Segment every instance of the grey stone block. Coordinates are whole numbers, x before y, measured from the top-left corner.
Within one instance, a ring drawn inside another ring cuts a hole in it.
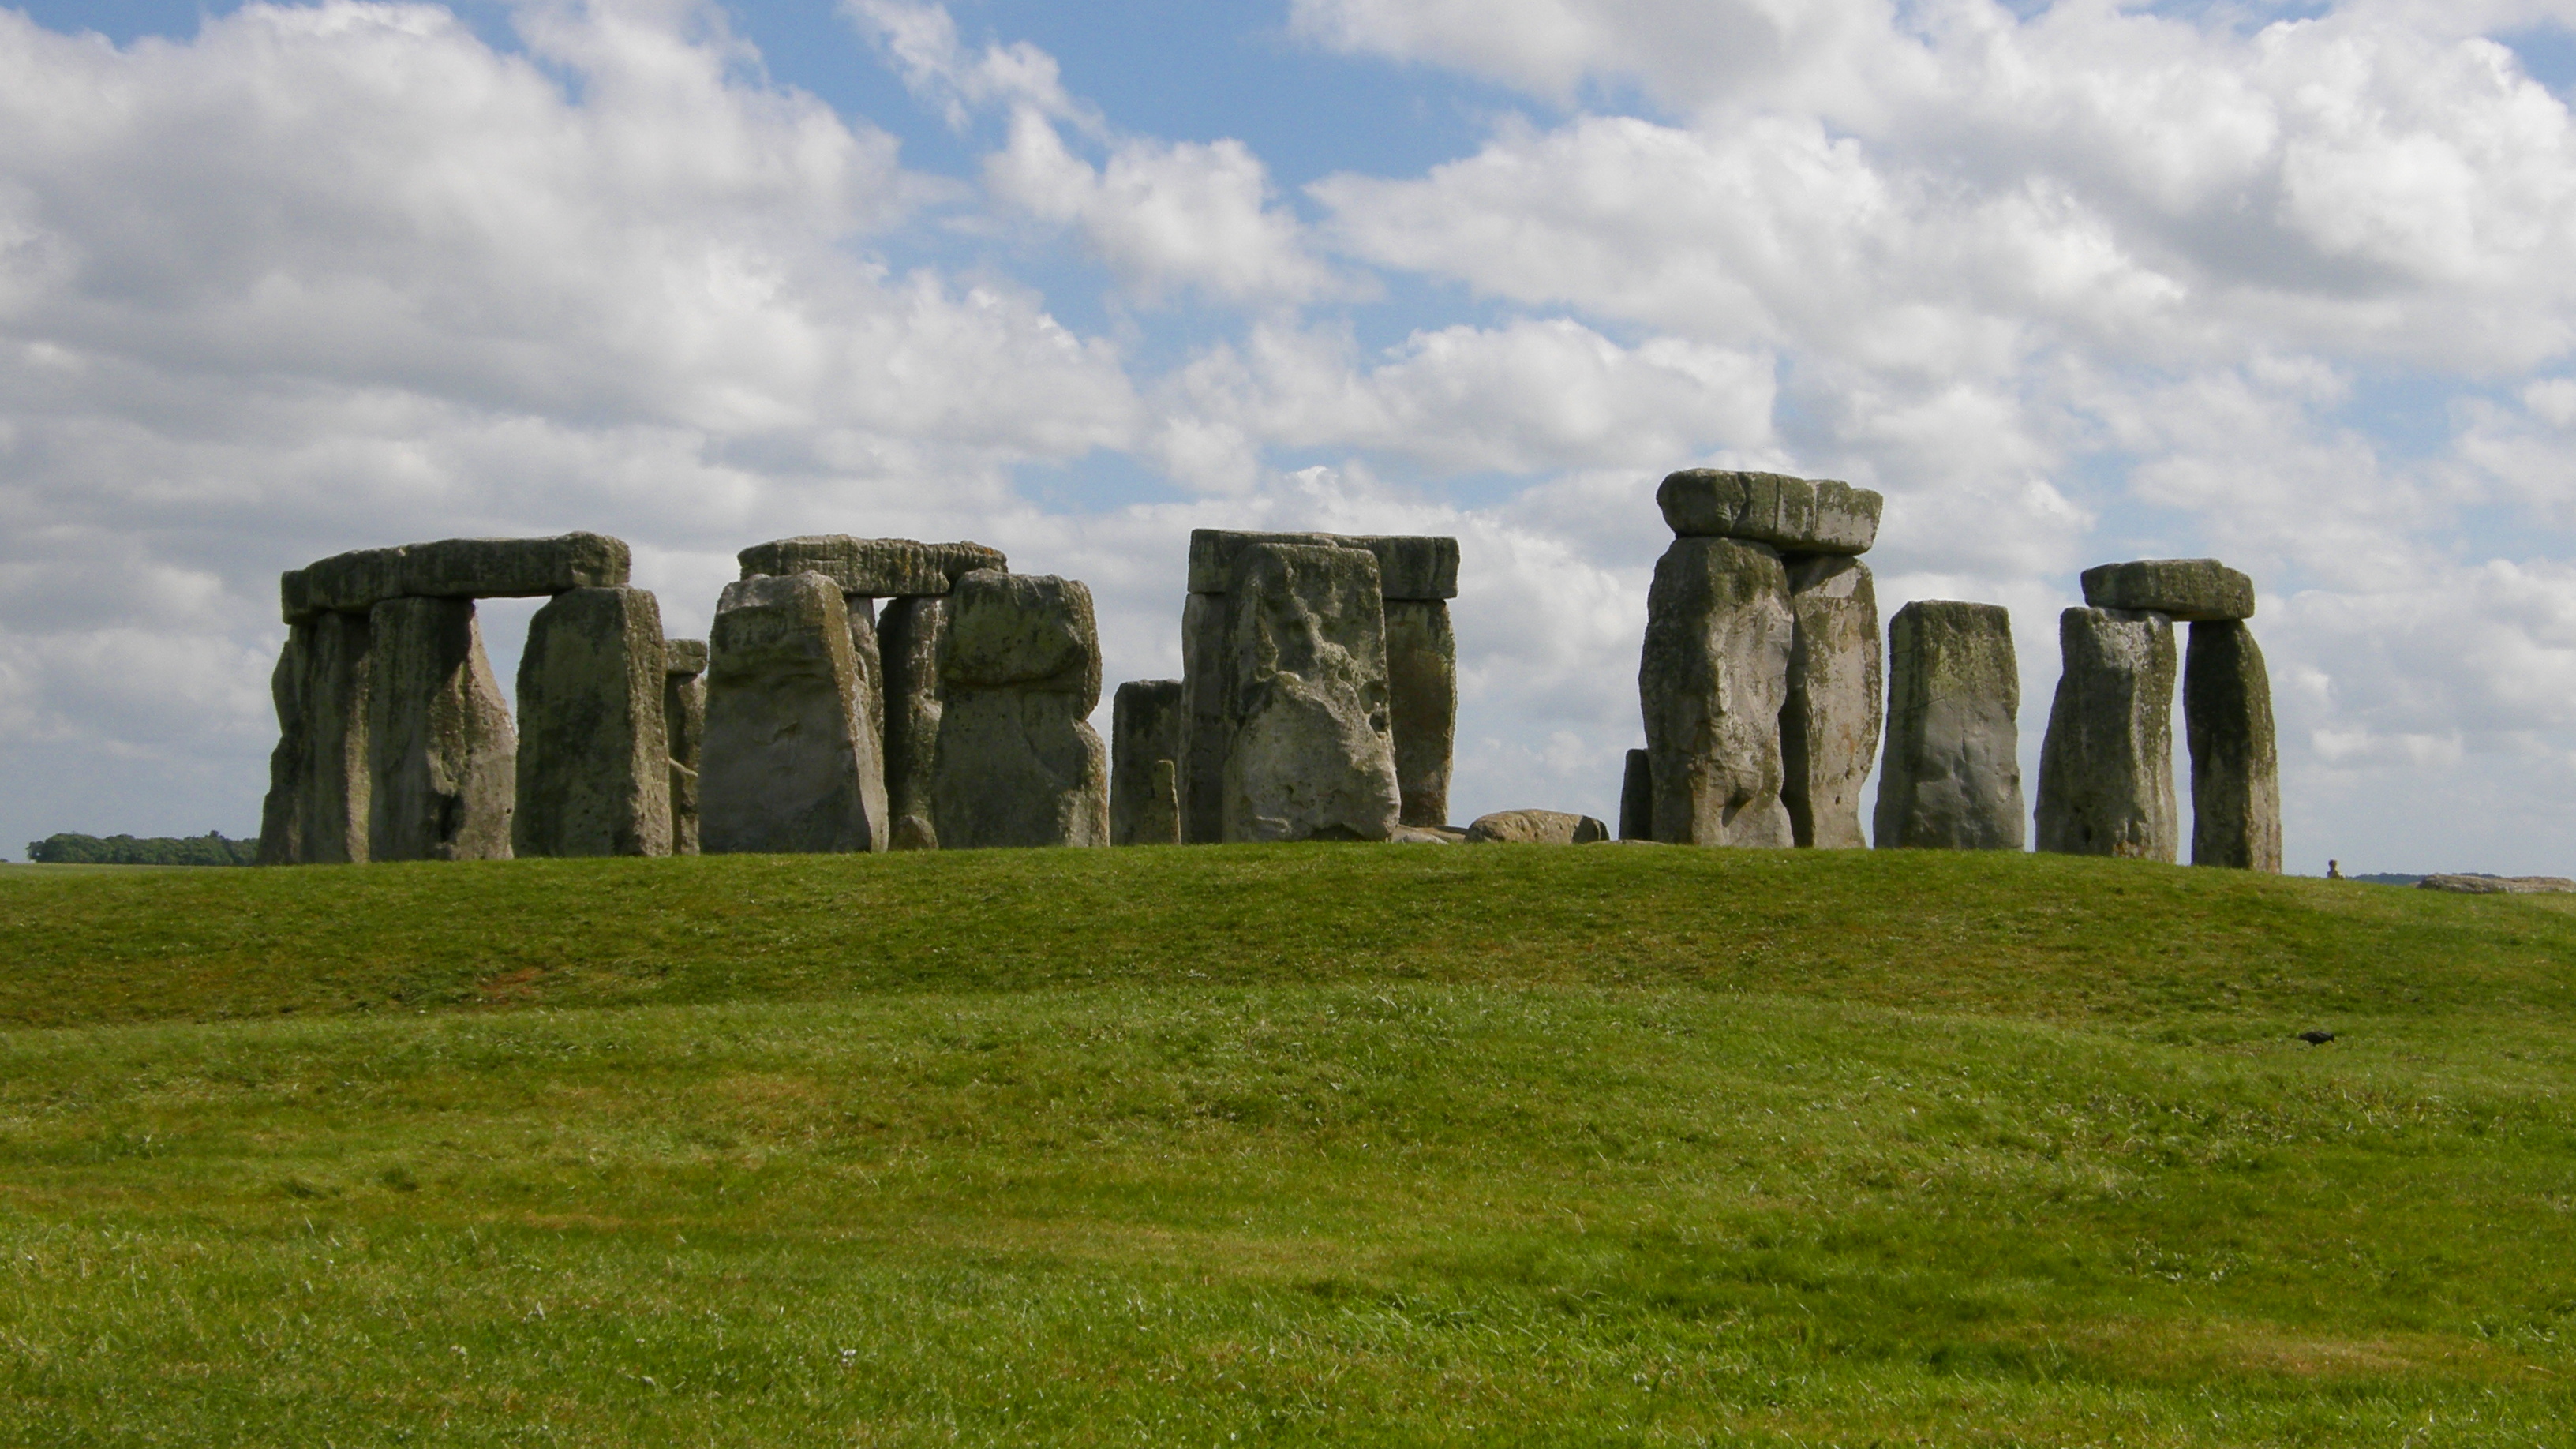
[[[1670,473],[1658,487],[1657,502],[1669,527],[1679,537],[1724,537],[1771,545],[1786,553],[1860,554],[1873,546],[1883,506],[1880,493],[1834,480],[1811,480],[1773,473],[1694,469]]]
[[[1122,682],[1113,702],[1111,813],[1111,842],[1116,845],[1179,843],[1177,768],[1182,755],[1183,685],[1178,679]]]
[[[1228,601],[1222,592],[1192,592],[1186,598],[1182,621],[1182,642],[1184,669],[1183,754],[1181,761],[1181,803],[1185,843],[1212,844],[1223,840],[1224,765],[1231,739],[1232,721],[1228,692],[1233,672],[1229,666]]]
[[[2173,861],[2177,851],[2177,816],[2172,773],[2171,719],[2177,662],[2170,620],[2159,614],[2077,607],[2061,614],[2062,677],[2056,691],[2042,755],[2036,814],[2037,845],[2041,851]]]
[[[1004,688],[1079,695],[1086,715],[1101,697],[1101,667],[1094,610],[1088,588],[1080,582],[1047,575],[1018,575],[981,571],[962,578],[952,600],[940,661],[941,683],[950,690]]]
[[[631,554],[623,540],[578,532],[556,537],[528,539],[458,539],[342,553],[281,576],[281,608],[288,623],[311,619],[324,611],[364,612],[385,599],[401,597],[467,598],[552,596],[577,588],[622,586],[630,580]]]
[[[1880,633],[1872,577],[1866,565],[1853,557],[1826,555],[1798,560],[1788,568],[1793,633],[1785,703],[1780,719],[1783,776],[1782,801],[1790,816],[1794,843],[1802,847],[1855,850],[1869,846],[1860,818],[1860,793],[1878,750],[1883,704]]]
[[[1654,841],[1652,819],[1653,779],[1649,752],[1643,749],[1630,749],[1625,754],[1620,801],[1619,837],[1623,841]]]
[[[465,599],[413,597],[381,601],[370,613],[372,670],[368,733],[371,768],[369,858],[376,861],[509,859],[516,786],[516,736],[506,699],[483,651],[474,603]]]
[[[1391,731],[1401,802],[1401,823],[1418,827],[1446,824],[1454,747],[1457,687],[1456,647],[1447,602],[1437,600],[1386,599],[1384,604]]]
[[[2027,828],[2018,750],[2019,673],[2008,611],[1999,605],[1951,601],[1916,601],[1899,610],[1890,627],[1888,726],[1873,828],[1878,848],[2021,850]]]
[[[1191,534],[1187,586],[1192,593],[1225,593],[1238,556],[1245,548],[1265,543],[1366,549],[1378,560],[1381,595],[1386,600],[1431,601],[1456,597],[1459,549],[1456,538],[1437,536],[1349,535],[1198,529]]]
[[[1778,718],[1785,703],[1793,626],[1786,570],[1777,552],[1764,544],[1712,537],[1679,537],[1658,562],[1650,592],[1639,682],[1653,784],[1652,819],[1656,837],[1669,844],[1787,847],[1794,843],[1789,815],[1779,796],[1783,779]]]
[[[666,642],[666,670],[664,690],[665,732],[671,763],[672,846],[674,855],[697,855],[701,847],[699,776],[705,727],[706,688],[703,674],[708,650],[704,641],[670,640]]]
[[[1229,841],[1328,839],[1386,840],[1399,824],[1400,806],[1390,717],[1384,611],[1375,557],[1363,549],[1258,543],[1239,552],[1227,584],[1228,736],[1224,772],[1223,838]]]
[[[942,705],[932,787],[933,826],[942,849],[1064,845],[1089,846],[1109,844],[1108,752],[1086,719],[1099,700],[1100,662],[1094,610],[1088,588],[1075,580],[978,570],[961,575],[949,598],[945,637],[939,656]]]
[[[972,570],[1006,570],[1008,562],[1001,551],[973,542],[927,544],[906,539],[859,538],[845,535],[821,535],[776,540],[741,550],[738,556],[743,578],[813,572],[831,579],[844,593],[874,598],[936,596],[950,592],[956,580]]]
[[[2194,811],[2193,864],[2280,873],[2283,865],[2282,826],[2275,729],[2267,667],[2247,625],[2237,619],[2197,622],[2190,626],[2183,676],[2184,715],[2190,752]]]
[[[513,848],[518,857],[665,856],[671,852],[670,762],[662,709],[668,662],[657,601],[650,592],[629,587],[578,588],[557,595],[533,617],[518,673],[519,745]]]
[[[1522,809],[1490,813],[1473,820],[1465,833],[1465,843],[1508,843],[1566,845],[1596,843],[1610,839],[1607,824],[1595,818],[1571,813],[1539,809]]]
[[[676,676],[694,676],[703,674],[707,666],[708,649],[705,641],[682,639],[665,640],[665,673]]]
[[[369,618],[363,613],[325,612],[292,626],[271,686],[282,732],[271,758],[271,787],[264,805],[259,859],[263,864],[364,863],[368,860],[372,782],[368,731],[371,667]]]
[[[885,703],[884,762],[889,816],[894,823],[892,849],[935,849],[938,843],[931,797],[941,706],[938,660],[947,614],[945,596],[902,596],[888,599],[880,618],[878,631]]]
[[[837,583],[813,572],[757,577],[725,586],[711,629],[705,735],[698,772],[701,849],[709,854],[862,852],[887,848],[886,803],[876,738],[865,726],[848,606]]]
[[[2095,608],[2162,613],[2178,622],[2250,619],[2256,610],[2255,590],[2248,576],[2213,559],[2188,560],[2149,560],[2101,565],[2084,571],[2080,577],[2086,604]]]

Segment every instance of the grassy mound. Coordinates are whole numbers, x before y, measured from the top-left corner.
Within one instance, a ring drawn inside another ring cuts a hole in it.
[[[2549,898],[2481,898],[2052,857],[1340,846],[102,874],[0,871],[1,1443],[1618,1442],[2120,1444],[2552,1443],[2576,1412],[2575,909]]]

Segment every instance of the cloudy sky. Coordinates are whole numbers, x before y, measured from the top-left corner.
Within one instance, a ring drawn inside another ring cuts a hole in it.
[[[2056,676],[2055,616],[2092,562],[2215,554],[2254,574],[2279,707],[2290,869],[2576,871],[2576,0],[1992,4],[1992,0],[557,0],[259,5],[41,0],[0,14],[0,851],[56,830],[253,834],[266,773],[278,571],[342,549],[448,536],[598,530],[629,538],[673,634],[699,633],[742,545],[807,531],[983,540],[1095,590],[1112,679],[1176,675],[1186,531],[1204,525],[1456,533],[1463,543],[1458,817],[1532,803],[1612,815],[1621,753],[1641,741],[1634,678],[1663,472],[1707,463],[1847,478],[1888,495],[1876,567],[1884,612],[1918,596],[2006,602],[2020,634],[2028,770]],[[494,604],[484,617],[505,680],[531,604]]]

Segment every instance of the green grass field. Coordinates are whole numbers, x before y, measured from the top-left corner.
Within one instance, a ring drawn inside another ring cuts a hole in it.
[[[1558,1443],[2568,1445],[2576,1401],[2576,898],[2478,897],[2059,857],[1583,848],[1304,847],[0,874],[0,1444]]]

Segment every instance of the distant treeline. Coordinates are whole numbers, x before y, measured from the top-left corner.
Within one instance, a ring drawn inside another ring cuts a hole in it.
[[[248,866],[256,863],[257,841],[234,840],[211,831],[203,837],[177,838],[139,838],[123,834],[104,838],[74,833],[61,833],[27,845],[28,859],[34,863],[75,864]]]

